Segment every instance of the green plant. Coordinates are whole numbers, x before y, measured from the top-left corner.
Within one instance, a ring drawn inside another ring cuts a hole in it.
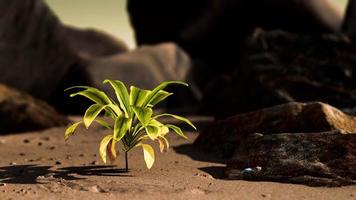
[[[172,117],[188,124],[195,129],[197,128],[187,119],[180,116],[165,113],[157,115],[153,115],[153,107],[157,104],[173,94],[163,90],[169,85],[174,84],[189,86],[186,83],[178,81],[163,82],[151,91],[142,89],[132,86],[130,88],[130,94],[123,82],[116,80],[106,80],[102,83],[109,83],[115,91],[117,102],[111,98],[107,96],[104,92],[92,87],[82,86],[77,86],[69,88],[65,91],[76,88],[81,90],[70,95],[72,97],[80,95],[86,97],[94,102],[86,111],[82,121],[76,122],[65,130],[65,141],[74,133],[77,127],[82,123],[88,129],[93,122],[95,121],[106,128],[111,130],[112,134],[105,136],[100,143],[100,156],[105,164],[108,156],[111,161],[115,160],[117,156],[116,144],[120,143],[121,147],[125,154],[125,161],[126,171],[128,171],[128,162],[127,153],[132,149],[136,147],[142,147],[145,162],[149,170],[155,161],[155,154],[153,149],[150,145],[146,143],[147,140],[158,141],[160,150],[163,153],[164,148],[169,149],[169,143],[166,137],[167,133],[171,130],[180,136],[187,139],[182,130],[177,126],[170,124],[164,124],[159,121],[159,118],[166,117]],[[104,113],[112,121],[111,123],[102,119],[96,119],[100,113]]]

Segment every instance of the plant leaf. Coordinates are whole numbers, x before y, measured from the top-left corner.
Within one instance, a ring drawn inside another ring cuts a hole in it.
[[[159,132],[159,128],[155,126],[148,126],[144,128],[146,129],[145,130],[148,136],[151,140],[155,140],[159,135],[158,136]]]
[[[111,125],[109,125],[111,124],[105,121],[100,119],[96,119],[95,121],[106,128],[111,129],[113,129]]]
[[[107,159],[106,160],[107,156],[107,148],[108,144],[112,141],[113,137],[112,135],[108,135],[106,136],[102,139],[102,140],[100,144],[100,148],[99,149],[100,155],[104,163],[106,163]]]
[[[145,108],[132,106],[132,110],[133,110],[138,119],[144,127],[146,127],[150,121],[150,120],[152,116],[153,112],[151,108]]]
[[[188,86],[188,84],[181,81],[165,81],[167,82],[162,82],[162,83],[152,90],[145,100],[142,106],[145,107],[150,104],[151,104],[152,100],[153,100],[157,97],[155,96],[158,95],[159,91],[160,91],[167,87],[168,85],[173,84],[177,84],[181,85]]]
[[[169,142],[165,137],[161,136],[159,136],[158,139],[163,140],[165,142],[166,146],[166,150],[168,151],[169,147],[170,147]]]
[[[172,93],[170,93],[166,91],[162,90],[160,90],[152,99],[149,104],[149,105],[153,107],[154,106],[160,102],[164,100],[168,97],[174,94]]]
[[[157,119],[161,117],[172,117],[179,120],[184,122],[186,123],[196,130],[198,129],[186,118],[176,115],[165,113],[163,114],[158,115],[152,118]]]
[[[81,121],[79,122],[77,122],[73,124],[66,129],[64,137],[66,141],[67,140],[68,140],[69,137],[73,135],[78,126],[79,125],[84,122]]]
[[[152,119],[149,123],[150,126],[153,126],[158,128],[158,132],[157,135],[160,136],[165,136],[169,131],[168,127],[158,121],[154,119]]]
[[[155,156],[153,148],[150,145],[146,144],[141,144],[142,148],[143,146],[144,158],[145,162],[148,169],[152,169],[151,168],[153,165],[155,160]]]
[[[116,146],[116,141],[112,139],[112,141],[111,139],[107,146],[107,149],[106,150],[109,158],[112,163],[116,158],[117,157]]]
[[[183,131],[178,127],[174,125],[167,124],[166,126],[170,129],[174,131],[178,135],[186,139],[188,139],[188,137],[184,135]]]
[[[85,127],[88,129],[91,124],[99,114],[106,106],[101,105],[97,104],[94,104],[90,106],[86,111],[84,115],[83,120]]]
[[[131,126],[131,119],[129,118],[123,117],[125,116],[119,116],[121,117],[117,117],[116,121],[115,119],[114,132],[114,140],[118,141],[122,139]]]
[[[121,108],[124,112],[127,118],[131,116],[131,114],[129,99],[129,95],[126,87],[123,82],[122,82],[118,80],[106,80],[102,83],[110,83],[114,90],[117,98],[119,102]]]
[[[91,100],[100,105],[112,104],[110,103],[112,103],[108,96],[103,92],[95,88],[91,87],[80,86],[77,86],[69,88],[67,90],[75,88],[84,88],[86,89],[72,94],[71,93],[70,97],[74,97],[78,95],[83,96]]]
[[[145,90],[138,88],[134,86],[131,86],[130,89],[130,105],[138,107],[142,107],[142,106],[145,101],[147,97],[151,92],[152,91],[146,90]]]

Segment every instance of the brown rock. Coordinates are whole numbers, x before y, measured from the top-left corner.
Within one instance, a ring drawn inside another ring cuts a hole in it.
[[[10,1],[4,0],[0,0],[0,56],[0,72],[1,70],[0,82],[20,90],[27,92],[37,98],[44,99],[49,99],[70,68],[75,67],[79,61],[78,57],[68,48],[67,43],[61,23],[55,15],[42,0],[14,0]]]
[[[345,185],[356,184],[356,134],[343,134],[337,131],[332,132],[310,133],[287,133],[257,136],[252,135],[242,142],[241,146],[234,154],[228,165],[228,169],[226,172],[227,177],[231,179],[240,179],[264,181],[274,181],[283,182],[304,184],[312,186],[341,186]]]
[[[129,51],[127,45],[122,41],[104,32],[98,30],[92,29],[81,29],[69,26],[63,26],[65,32],[66,38],[71,49],[79,55],[82,59],[87,60],[91,60],[99,58],[113,55]]]
[[[356,67],[356,48],[349,42],[345,36],[333,34],[313,35],[307,35],[293,34],[282,31],[272,31],[266,32],[258,29],[250,38],[246,48],[244,59],[239,64],[235,64],[235,69],[230,73],[224,75],[210,74],[211,81],[201,84],[204,92],[204,99],[202,103],[204,112],[221,118],[290,102],[302,102],[319,101],[327,103],[343,110],[353,110],[356,106],[355,86],[356,82]],[[197,72],[197,76],[210,76],[202,70]]]
[[[201,146],[205,149],[214,152],[214,151],[223,153],[224,156],[229,156],[247,135],[255,133],[267,134],[282,133],[305,133],[322,132],[336,130],[343,134],[352,133],[356,133],[356,118],[345,114],[339,110],[329,105],[320,102],[304,103],[298,103],[294,102],[260,110],[244,114],[237,115],[224,120],[218,121],[204,131],[194,143]]]
[[[24,93],[9,88],[4,85],[0,85],[0,133],[9,133],[27,131],[37,130],[59,126],[63,126],[69,123],[67,118],[63,116],[58,113],[50,106],[44,102],[36,99]]]

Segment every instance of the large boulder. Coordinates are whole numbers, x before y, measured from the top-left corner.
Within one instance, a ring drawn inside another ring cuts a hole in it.
[[[194,104],[199,97],[200,94],[193,82],[192,83],[190,75],[192,64],[190,58],[187,53],[174,43],[163,43],[158,45],[150,45],[142,46],[134,50],[124,54],[119,54],[95,60],[88,68],[90,74],[93,79],[94,84],[99,88],[107,93],[113,93],[113,90],[107,85],[103,85],[102,82],[106,79],[121,80],[128,86],[134,85],[141,88],[148,89],[152,89],[164,81],[178,80],[187,82],[190,84],[190,88],[180,87],[172,87],[168,90],[175,92],[175,98],[169,98],[166,107],[183,107],[187,108],[190,105]]]
[[[264,134],[287,133],[309,133],[333,131],[335,130],[341,133],[356,133],[356,117],[350,116],[331,106],[320,102],[304,103],[298,103],[294,102],[239,115],[238,115],[222,120],[216,122],[205,130],[197,139],[194,143],[197,145],[208,151],[215,152],[219,152],[225,157],[229,157],[249,134],[258,133]]]
[[[75,27],[69,26],[64,26],[65,35],[69,45],[72,50],[84,60],[88,61],[127,52],[128,48],[126,44],[122,41],[116,38],[105,32],[94,29],[80,29]]]
[[[77,67],[80,65],[80,60],[76,54],[68,48],[64,30],[58,19],[42,0],[0,0],[0,72],[1,70],[0,82],[10,86],[24,91],[40,99],[49,99],[68,72],[70,68]]]
[[[234,154],[229,162],[226,174],[229,179],[240,179],[260,181],[273,181],[291,183],[303,184],[311,186],[340,186],[356,184],[356,134],[343,134],[337,131],[332,132],[310,133],[289,133],[266,135],[252,135],[242,142],[241,146]]]
[[[250,38],[245,53],[244,59],[232,73],[228,74],[211,76],[211,81],[202,85],[204,96],[202,111],[220,117],[224,117],[260,109],[285,103],[296,101],[308,102],[309,101],[321,101],[332,105],[343,110],[349,110],[356,107],[355,85],[356,85],[356,53],[356,48],[344,36],[329,34],[311,36],[294,34],[281,31],[274,31],[266,32],[262,30],[258,30]],[[204,76],[204,70],[199,75]]]
[[[25,93],[17,91],[2,84],[0,84],[0,134],[39,130],[59,126],[64,126],[68,124],[69,120],[65,117],[58,113],[50,106],[46,103],[40,100],[38,100]]]
[[[184,48],[194,58],[200,58],[207,62],[209,66],[220,70],[232,68],[237,54],[242,53],[241,49],[246,38],[251,31],[256,27],[262,27],[266,29],[281,29],[295,32],[310,33],[330,32],[338,30],[342,22],[342,14],[336,9],[325,1],[313,0],[276,0],[270,1],[248,0],[170,0],[172,1],[158,0],[149,2],[144,0],[128,0],[128,10],[135,33],[138,44],[153,44],[170,41],[174,41]]]

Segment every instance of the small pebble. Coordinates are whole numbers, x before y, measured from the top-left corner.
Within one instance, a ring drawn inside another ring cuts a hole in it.
[[[23,143],[30,143],[30,140],[29,139],[25,139],[24,138]]]
[[[72,156],[70,155],[66,155],[66,159],[69,160],[73,159],[72,158]]]
[[[63,164],[59,161],[56,161],[55,163],[56,165],[60,165]]]
[[[263,198],[267,198],[271,197],[271,194],[262,194],[261,195]]]
[[[80,154],[79,157],[84,157],[84,154]]]
[[[100,163],[96,161],[92,161],[91,164],[94,165],[98,165]]]
[[[6,186],[6,183],[0,183],[0,185],[1,187]]]
[[[97,157],[97,154],[93,154],[93,157]]]
[[[42,137],[41,139],[45,141],[50,141],[50,137]]]
[[[42,146],[43,143],[42,142],[38,142],[37,146],[38,144],[38,146]]]
[[[17,165],[17,163],[15,162],[11,162],[10,165]]]
[[[52,150],[56,149],[55,148],[55,146],[50,146],[52,147],[47,147],[47,149]]]
[[[25,156],[25,153],[19,153],[20,156]]]

